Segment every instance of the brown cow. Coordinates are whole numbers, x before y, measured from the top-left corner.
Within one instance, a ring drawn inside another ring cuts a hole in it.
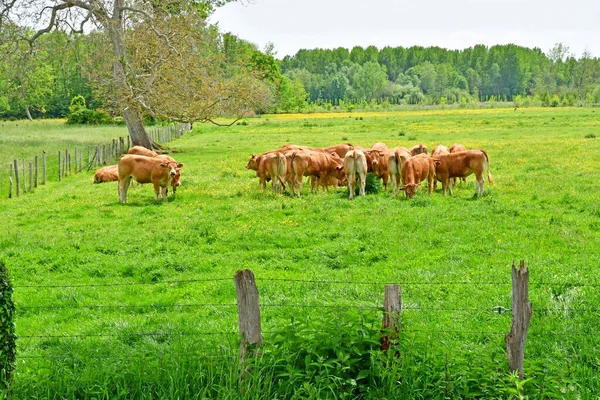
[[[434,148],[431,154],[432,158],[443,154],[448,154],[450,153],[449,148],[445,146],[440,144]],[[437,180],[434,180],[433,189],[434,190],[438,189],[437,188]]]
[[[476,184],[475,195],[483,195],[484,189],[484,182],[483,173],[487,170],[488,183],[493,183],[493,178],[490,171],[490,165],[489,158],[485,150],[481,149],[479,150],[470,150],[438,156],[434,159],[436,172],[436,179],[442,182],[443,194],[445,197],[447,188],[449,188],[450,195],[452,195],[452,182],[451,178],[458,177],[465,177],[474,173],[476,177]]]
[[[259,185],[266,191],[266,182],[270,182],[273,177],[271,175],[272,168],[267,168],[266,165],[261,167],[263,159],[268,158],[271,154],[282,153],[278,150],[272,150],[261,154],[261,155],[252,154],[251,159],[247,162],[246,168],[256,171],[256,176],[259,177]],[[283,170],[281,175],[274,177],[278,180],[278,184],[281,184],[283,190],[285,190],[285,184],[284,180],[285,174],[285,170]],[[275,185],[274,181],[271,185]],[[286,160],[286,165],[288,164]],[[278,171],[281,169],[279,167]]]
[[[127,203],[127,192],[132,178],[141,183],[153,183],[156,199],[162,198],[165,202],[167,199],[167,187],[171,183],[173,178],[177,173],[177,169],[183,168],[183,164],[158,157],[152,157],[130,154],[121,155],[118,166],[119,180],[119,195],[121,203]]]
[[[365,195],[366,178],[367,170],[367,163],[365,154],[360,150],[356,149],[352,149],[344,156],[343,166],[347,181],[349,193],[349,198],[351,201],[354,197],[356,178],[357,173],[359,175],[360,183],[360,195],[364,197]]]
[[[99,169],[95,172],[94,179],[93,183],[101,183],[105,182],[118,181],[118,165],[110,165]]]
[[[435,171],[434,159],[426,154],[418,154],[418,155],[408,158],[404,155],[399,156],[402,163],[401,169],[403,185],[400,189],[404,191],[407,197],[413,198],[417,189],[421,182],[427,179],[428,185],[428,191],[430,195],[432,191]]]
[[[449,152],[452,153],[461,152],[459,151],[464,151],[468,150],[465,146],[461,144],[455,143],[449,148]],[[464,177],[460,177],[462,178],[458,178],[463,182],[466,183],[466,178]],[[453,186],[456,182],[456,178],[453,178]],[[434,184],[434,188],[435,190],[435,186]],[[437,179],[436,182],[434,183],[437,183]]]
[[[284,179],[286,174],[286,165],[287,163],[285,155],[281,152],[277,151],[273,151],[263,155],[258,165],[257,174],[259,177],[259,185],[263,188],[263,192],[266,192],[266,182],[268,176],[272,181],[272,186],[274,193],[283,192],[285,189]],[[281,188],[279,187],[281,182]]]
[[[419,144],[414,146],[409,150],[412,156],[414,156],[418,154],[428,154],[428,147],[422,144]]]
[[[440,144],[441,145],[437,145],[432,151],[431,156],[433,157],[438,156],[444,154],[449,154],[450,152],[448,148],[448,147],[445,146]]]
[[[339,144],[323,148],[322,148],[325,152],[330,153],[335,152],[340,158],[344,159],[346,153],[353,147],[352,144],[348,143],[342,143],[340,144]]]
[[[401,168],[402,162],[399,156],[403,155],[407,159],[411,157],[410,151],[403,147],[397,147],[390,150],[388,154],[388,172],[389,178],[392,183],[392,194],[395,198],[400,190],[401,174]]]
[[[146,148],[142,146],[133,146],[128,150],[127,154],[132,154],[141,155],[149,157],[154,157],[158,155],[159,154],[154,151]]]
[[[340,158],[324,152],[304,150],[295,150],[285,153],[287,158],[289,158],[291,170],[289,176],[291,191],[291,195],[294,196],[296,186],[298,197],[301,195],[302,181],[302,176],[314,176],[319,178],[319,184],[325,186],[327,179],[331,177],[339,179],[344,179],[345,175],[343,171],[343,164]]]

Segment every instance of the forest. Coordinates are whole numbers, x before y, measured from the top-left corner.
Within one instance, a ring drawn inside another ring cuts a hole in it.
[[[218,27],[202,22],[193,26],[206,49],[190,57],[187,66],[181,67],[186,74],[166,73],[177,69],[164,60],[176,58],[177,54],[144,33],[144,25],[133,25],[126,30],[129,59],[125,67],[135,77],[153,76],[137,86],[144,88],[153,85],[153,94],[140,89],[135,97],[145,118],[184,122],[205,122],[220,116],[239,117],[263,113],[279,113],[382,108],[403,105],[466,105],[484,102],[510,102],[517,106],[580,106],[600,103],[600,59],[586,51],[579,57],[569,52],[569,46],[559,43],[546,52],[510,44],[492,46],[478,45],[462,50],[451,50],[438,47],[362,47],[327,49],[302,49],[294,55],[277,59],[274,44],[262,49],[230,33],[219,32]],[[16,32],[22,35],[32,28],[4,23],[0,36],[0,119],[64,118],[80,111],[70,122],[77,123],[119,122],[120,112],[109,83],[112,65],[106,55],[110,50],[106,30],[81,33],[59,29],[38,37],[33,46],[23,42],[15,44],[10,39]],[[156,78],[155,64],[145,65],[148,55],[162,60],[162,82]],[[232,98],[225,107],[214,108],[214,99]],[[197,106],[187,96],[203,100]],[[207,74],[212,78],[210,82],[202,81]]]

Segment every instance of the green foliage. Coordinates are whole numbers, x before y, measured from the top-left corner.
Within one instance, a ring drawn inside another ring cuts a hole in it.
[[[78,111],[83,109],[87,109],[86,102],[85,98],[83,96],[79,95],[72,98],[69,108],[70,113],[74,113]]]
[[[379,351],[379,339],[381,335],[377,326],[382,323],[374,318],[360,317],[346,313],[335,314],[335,324],[330,318],[308,319],[298,321],[293,318],[291,324],[276,332],[271,339],[272,346],[268,346],[260,361],[260,365],[265,367],[273,377],[275,394],[282,398],[308,398],[317,390],[329,398],[333,394],[338,398],[351,398],[367,394],[374,381],[373,370],[376,357],[372,354]]]
[[[86,108],[82,108],[68,115],[66,123],[72,125],[78,124],[85,125],[94,125],[109,124],[113,122],[111,117],[104,112],[96,110],[91,110]]]
[[[8,276],[8,272],[4,263],[0,261],[0,388],[7,388],[12,381],[12,375],[16,365],[16,334],[14,318],[15,316],[15,305],[13,301],[13,289]]]
[[[592,133],[588,134],[586,134],[585,137],[587,139],[596,138],[596,135]]]

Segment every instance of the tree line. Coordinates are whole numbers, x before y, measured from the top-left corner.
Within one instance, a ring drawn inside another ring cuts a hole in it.
[[[560,42],[546,54],[537,48],[531,49],[511,44],[488,47],[480,44],[464,50],[450,50],[438,47],[364,47],[300,50],[294,55],[276,59],[272,44],[262,49],[232,34],[222,32],[205,21],[211,9],[227,1],[192,2],[173,2],[165,0],[139,0],[133,3],[138,9],[125,5],[122,0],[114,0],[114,6],[139,17],[121,21],[121,32],[112,32],[111,14],[95,8],[95,1],[80,2],[101,27],[87,32],[51,22],[43,33],[8,18],[11,14],[3,9],[0,15],[0,119],[67,118],[76,123],[122,122],[135,131],[140,129],[138,121],[155,119],[182,122],[215,122],[215,117],[228,116],[233,122],[246,115],[269,112],[302,112],[316,106],[353,108],[361,105],[410,104],[465,104],[484,101],[511,101],[518,105],[536,104],[550,106],[600,103],[600,60],[587,52],[577,58]],[[56,1],[58,14],[60,5],[71,7],[76,3]]]
[[[281,61],[281,72],[292,81],[301,83],[306,91],[310,102],[337,104],[341,102],[388,102],[392,104],[438,104],[465,103],[475,101],[514,101],[521,104],[534,102],[550,106],[600,102],[600,59],[594,58],[587,51],[577,59],[564,44],[558,43],[546,54],[539,48],[531,49],[511,44],[488,47],[481,45],[462,50],[450,50],[438,47],[386,47],[379,49],[374,46],[346,48],[301,50],[293,56],[286,56]]]

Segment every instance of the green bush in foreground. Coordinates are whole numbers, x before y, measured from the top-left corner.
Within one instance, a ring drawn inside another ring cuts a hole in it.
[[[5,388],[9,385],[12,380],[12,374],[15,368],[16,354],[16,336],[14,319],[15,311],[15,307],[12,296],[13,289],[9,281],[8,274],[5,264],[0,261],[0,387]]]

